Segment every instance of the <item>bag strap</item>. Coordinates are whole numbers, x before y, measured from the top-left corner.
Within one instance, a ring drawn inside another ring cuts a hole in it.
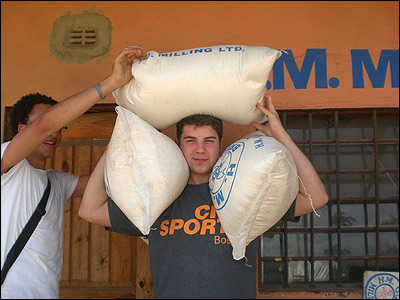
[[[8,271],[15,261],[31,236],[43,215],[45,215],[46,211],[45,209],[49,195],[51,186],[49,178],[48,183],[43,195],[37,207],[29,220],[11,249],[7,255],[7,257],[3,267],[1,270],[1,285],[2,285],[8,272]]]

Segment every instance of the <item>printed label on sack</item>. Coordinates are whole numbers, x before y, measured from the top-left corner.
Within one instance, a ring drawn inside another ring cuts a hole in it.
[[[245,48],[242,46],[235,46],[234,45],[230,46],[208,47],[202,48],[190,49],[181,51],[164,53],[158,53],[155,51],[148,51],[148,54],[147,52],[148,57],[173,57],[190,55],[195,54],[204,54],[212,52],[219,52],[217,53],[226,52],[244,52]]]
[[[225,207],[225,206],[229,200],[230,195],[235,182],[235,180],[241,157],[245,147],[245,142],[237,142],[228,147],[223,154],[214,167],[211,176],[209,185],[210,185],[211,194],[213,201],[216,210],[220,210]]]

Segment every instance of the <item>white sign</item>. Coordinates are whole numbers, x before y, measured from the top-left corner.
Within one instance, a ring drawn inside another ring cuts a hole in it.
[[[366,271],[364,274],[364,288],[363,299],[399,299],[399,272],[370,271]]]

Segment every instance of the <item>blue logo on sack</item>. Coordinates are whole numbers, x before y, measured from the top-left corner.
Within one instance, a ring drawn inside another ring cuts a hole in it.
[[[212,172],[209,184],[214,205],[217,210],[221,210],[225,206],[229,199],[235,180],[240,160],[245,147],[245,143],[241,142],[237,142],[228,147],[220,158],[217,163],[214,167]]]

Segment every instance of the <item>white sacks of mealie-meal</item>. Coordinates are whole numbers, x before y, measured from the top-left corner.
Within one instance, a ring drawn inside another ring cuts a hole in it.
[[[104,177],[107,194],[116,204],[127,217],[143,234],[147,235],[152,225],[166,208],[178,197],[186,185],[189,177],[189,169],[181,151],[174,141],[157,130],[132,112],[121,107],[116,107],[117,117],[114,129],[107,150]]]
[[[266,85],[269,75],[274,63],[281,55],[281,51],[261,46],[227,45],[214,46],[190,49],[167,53],[159,53],[155,51],[148,51],[147,57],[135,60],[132,66],[133,80],[113,92],[117,104],[132,111],[156,128],[161,129],[168,127],[178,122],[184,117],[194,114],[206,114],[240,125],[247,125],[253,122],[263,122],[267,119],[256,106],[257,103],[264,104],[264,96],[267,90]]]
[[[209,182],[212,199],[222,226],[233,248],[233,258],[238,261],[245,256],[245,251],[248,244],[276,224],[286,213],[298,194],[299,186],[295,163],[289,151],[275,139],[267,136],[259,131],[255,131],[229,146],[215,164]]]

